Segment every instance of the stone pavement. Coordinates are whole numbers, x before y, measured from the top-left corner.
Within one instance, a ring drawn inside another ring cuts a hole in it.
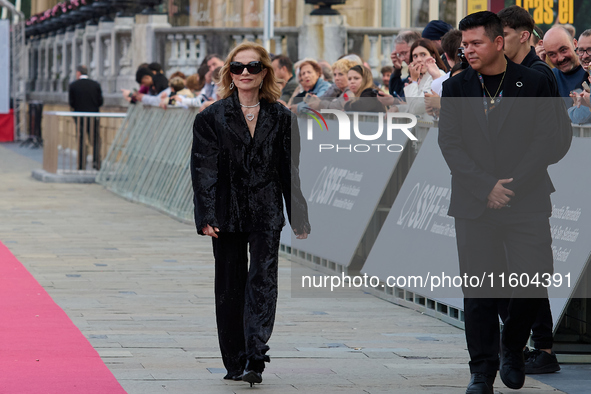
[[[192,226],[180,223],[148,207],[128,202],[97,185],[47,184],[32,180],[30,173],[41,164],[0,146],[0,239],[27,268],[70,317],[97,350],[129,394],[174,393],[361,393],[438,393],[463,393],[469,378],[468,360],[463,331],[412,310],[397,306],[359,291],[342,291],[339,297],[316,299],[290,297],[290,262],[282,258],[280,262],[279,302],[275,330],[270,342],[272,360],[264,374],[264,383],[251,389],[246,383],[222,381],[224,370],[219,354],[215,325],[213,291],[213,263],[210,241],[197,235]],[[529,378],[520,393],[561,393],[552,387]],[[497,379],[495,388],[498,393],[512,393]]]

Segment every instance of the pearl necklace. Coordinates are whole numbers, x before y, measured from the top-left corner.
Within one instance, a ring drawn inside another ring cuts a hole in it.
[[[245,118],[249,121],[250,121],[254,120],[255,116],[254,114],[250,113],[249,114],[245,114]],[[241,103],[240,104],[241,107],[246,108],[254,108],[260,105],[260,100],[257,104],[249,106],[245,105]]]

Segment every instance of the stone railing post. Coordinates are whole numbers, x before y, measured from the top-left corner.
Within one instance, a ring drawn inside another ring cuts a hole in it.
[[[96,32],[99,27],[92,25],[87,25],[84,32],[82,50],[82,56],[81,63],[87,66],[89,74],[89,78],[96,79],[96,74],[95,70],[96,66],[95,58],[96,44]]]
[[[57,34],[53,37],[52,50],[52,63],[51,78],[50,91],[57,92],[62,91],[58,85],[58,81],[60,77],[61,62],[58,61],[58,55],[60,52],[60,47],[63,41],[63,35],[57,35]]]
[[[132,69],[136,69],[140,64],[145,62],[149,63],[158,61],[159,63],[161,61],[160,56],[157,52],[157,45],[155,31],[154,33],[155,28],[166,28],[171,27],[168,21],[168,15],[149,15],[139,14],[135,16],[135,24],[133,25],[132,36],[133,47],[132,60]]]
[[[72,71],[69,77],[69,82],[73,82],[76,77],[76,69],[78,66],[83,64],[83,44],[84,30],[77,28],[74,32],[72,38],[72,45],[71,68]],[[87,66],[89,64],[84,64]]]
[[[281,36],[275,36],[274,35],[273,40],[275,43],[274,55],[281,55],[283,51],[282,48],[282,43],[283,37]]]
[[[368,39],[370,44],[370,52],[368,60],[368,63],[372,72],[373,77],[375,78],[379,76],[379,71],[376,69],[379,67],[378,48],[378,43],[379,37],[376,35],[368,35]]]
[[[318,60],[325,60],[332,64],[343,54],[346,53],[347,46],[346,44],[347,34],[345,24],[345,17],[341,15],[327,16],[314,16],[306,15],[303,24],[300,29],[299,38],[299,43],[306,43],[306,45],[299,45],[299,51],[298,58],[301,59],[308,57]],[[324,38],[318,41],[319,36]]]
[[[96,70],[95,79],[100,83],[104,93],[110,93],[111,89],[108,85],[108,79],[110,75],[112,54],[111,53],[111,37],[114,26],[114,22],[106,22],[100,21],[96,33],[95,39],[96,65],[95,63]]]
[[[392,66],[392,62],[390,58],[390,55],[394,49],[393,44],[394,37],[390,35],[383,35],[382,38],[382,55],[383,53],[381,64],[383,66]]]
[[[197,65],[200,65],[203,61],[207,55],[207,46],[206,39],[205,35],[198,35],[196,36],[199,42],[199,52],[197,60]]]
[[[51,37],[44,39],[45,64],[44,62],[44,85],[42,90],[45,92],[51,91],[51,64],[52,56],[51,51],[52,41],[53,41]]]
[[[111,37],[112,47],[111,45],[112,54],[111,61],[112,67],[109,82],[113,92],[119,93],[121,89],[132,89],[135,85],[135,70],[132,70],[132,61],[131,57],[132,53],[131,44],[133,27],[135,20],[133,17],[116,17]]]

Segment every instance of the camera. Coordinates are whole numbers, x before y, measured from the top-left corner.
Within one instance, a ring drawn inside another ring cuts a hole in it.
[[[467,65],[468,63],[467,58],[466,60],[464,49],[463,47],[459,47],[457,51],[457,55],[461,62],[462,63]]]

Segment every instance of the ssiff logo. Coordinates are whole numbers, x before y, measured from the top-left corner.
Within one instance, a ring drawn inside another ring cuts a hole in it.
[[[410,131],[417,123],[417,119],[415,115],[406,113],[398,113],[388,112],[385,117],[383,113],[377,113],[378,124],[378,128],[376,132],[372,134],[363,134],[360,129],[359,112],[353,112],[353,122],[351,122],[350,115],[340,110],[328,109],[321,109],[320,113],[312,109],[308,108],[312,113],[308,113],[309,117],[307,124],[307,140],[314,140],[314,119],[322,131],[325,126],[327,132],[329,131],[328,124],[322,114],[328,113],[335,115],[338,125],[338,141],[352,141],[351,128],[355,138],[362,141],[376,141],[380,139],[384,133],[384,118],[386,118],[386,140],[391,142],[394,130],[403,131],[407,138],[413,141],[417,141],[417,139]],[[401,152],[405,147],[400,144],[372,143],[370,144],[366,143],[345,145],[321,143],[319,146],[319,152],[328,151],[333,151],[338,152],[342,151],[363,153],[373,151],[386,151],[394,153]],[[410,120],[410,122],[402,123],[397,122],[401,120]],[[369,122],[366,122],[362,125],[367,126]],[[393,119],[397,120],[396,124]],[[363,130],[366,131],[367,127]]]

